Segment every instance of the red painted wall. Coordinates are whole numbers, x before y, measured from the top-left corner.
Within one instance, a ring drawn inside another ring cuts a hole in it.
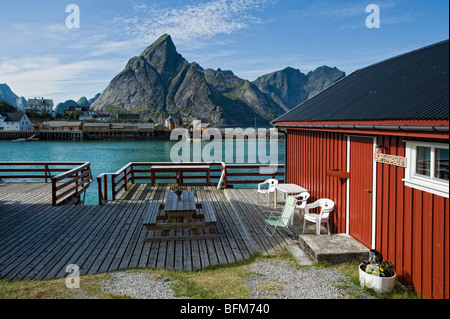
[[[335,233],[345,232],[346,220],[346,180],[334,177],[327,176],[327,171],[332,170],[342,171],[347,172],[347,167],[346,157],[347,149],[347,140],[344,134],[322,132],[289,130],[286,145],[286,173],[287,183],[295,183],[309,190],[311,196],[310,203],[320,198],[329,198],[335,202],[335,209],[330,226],[331,231]]]
[[[376,249],[382,252],[385,259],[393,262],[396,266],[399,280],[415,289],[418,294],[426,298],[449,299],[449,199],[404,186],[404,168],[378,163],[377,168],[376,217]],[[346,179],[326,175],[331,170],[347,172],[347,140],[346,133],[288,129],[286,145],[286,174],[288,183],[296,183],[308,189],[311,195],[310,202],[320,198],[329,198],[335,201],[336,206],[330,226],[333,233],[346,233]],[[405,156],[405,137],[399,136],[379,136],[376,143],[388,146],[390,155]],[[448,143],[448,139],[437,141]]]
[[[385,258],[395,263],[400,281],[413,286],[417,293],[427,298],[449,298],[449,199],[426,192],[404,186],[404,168],[378,163],[377,168],[377,209],[376,248],[382,251]],[[405,156],[405,144],[402,137],[378,136],[378,144],[389,146],[389,155]],[[434,140],[434,142],[448,143],[448,140]]]

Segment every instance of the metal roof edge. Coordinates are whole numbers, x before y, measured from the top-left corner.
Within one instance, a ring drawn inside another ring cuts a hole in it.
[[[396,55],[396,56],[389,58],[386,59],[376,63],[374,63],[363,68],[360,69],[363,70],[364,70],[380,64],[382,64],[386,62],[400,58],[407,55],[415,53],[432,48],[433,47],[441,45],[447,42],[448,44],[449,40],[450,39],[447,39],[419,48],[400,54]]]
[[[284,124],[276,125],[275,123],[275,127],[286,128],[292,128],[331,129],[346,129],[369,130],[374,130],[378,131],[382,130],[387,131],[425,131],[429,132],[433,131],[438,132],[449,132],[449,126],[445,125],[381,125],[370,125],[348,124]]]

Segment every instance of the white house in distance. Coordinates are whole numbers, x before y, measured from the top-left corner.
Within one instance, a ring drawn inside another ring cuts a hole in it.
[[[0,114],[0,130],[3,131],[29,131],[33,128],[33,124],[29,119],[26,114],[22,113],[6,113],[4,114]]]
[[[33,99],[29,99],[28,101],[28,105],[25,110],[30,109],[36,109],[39,115],[40,114],[41,114],[43,110],[45,110],[50,114],[52,114],[54,105],[53,100],[49,99],[39,98],[35,98]]]
[[[97,114],[96,116],[96,120],[99,122],[108,123],[111,121],[111,115],[109,114]]]

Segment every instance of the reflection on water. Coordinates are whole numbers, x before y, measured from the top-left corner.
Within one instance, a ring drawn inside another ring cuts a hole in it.
[[[0,141],[0,162],[74,162],[90,162],[94,178],[102,173],[114,173],[130,162],[170,162],[170,152],[177,142],[164,140],[153,140],[149,141],[45,141],[25,143],[14,143],[10,141]],[[222,162],[228,153],[228,162],[232,157],[234,162],[241,164],[243,159],[244,163],[266,163],[268,158],[258,155],[258,146],[254,147],[255,141],[234,141],[234,149],[225,149],[226,143],[222,142]],[[97,185],[93,182],[86,196],[86,204],[98,204]],[[278,163],[284,163],[284,140],[278,140]],[[265,146],[266,155],[270,155],[269,140]],[[195,148],[190,146],[191,160],[195,158],[193,153]],[[202,142],[202,149],[210,143]],[[243,149],[236,149],[236,145],[242,145]],[[247,153],[250,148],[250,157]]]

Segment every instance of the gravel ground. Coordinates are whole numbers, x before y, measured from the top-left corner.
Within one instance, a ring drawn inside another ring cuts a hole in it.
[[[266,298],[271,299],[343,299],[354,298],[346,293],[345,289],[335,287],[339,285],[352,286],[346,277],[342,275],[334,269],[321,269],[313,268],[297,269],[293,267],[286,261],[274,260],[262,260],[248,266],[248,271],[252,274],[244,279],[251,291],[251,299],[258,299]],[[110,274],[112,278],[102,283],[101,290],[119,295],[126,295],[138,299],[176,299],[170,285],[170,281],[166,279],[160,279],[157,275],[128,272],[115,272]],[[372,297],[366,295],[362,295],[360,291],[357,298],[367,299]]]
[[[105,292],[108,292],[119,295],[125,295],[137,299],[176,299],[170,286],[170,282],[166,280],[155,279],[156,275],[151,274],[147,274],[127,272],[114,272],[110,274],[111,278],[105,281],[100,289]]]
[[[340,285],[353,286],[346,277],[342,275],[334,269],[328,269],[318,268],[296,269],[285,261],[271,260],[257,262],[249,266],[249,270],[254,273],[250,278],[246,280],[252,292],[251,299],[258,299],[264,298],[273,299],[343,299],[352,298],[344,289],[336,287]],[[365,298],[368,296],[359,296]]]

